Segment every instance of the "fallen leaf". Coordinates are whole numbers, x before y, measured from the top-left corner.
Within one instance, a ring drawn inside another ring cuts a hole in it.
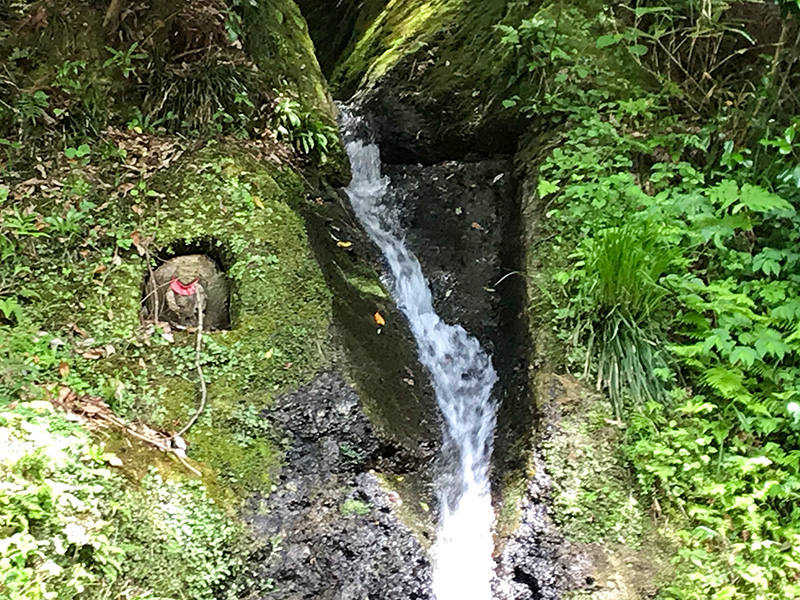
[[[384,318],[379,312],[375,312],[373,316],[373,318],[376,324],[380,326],[384,326],[386,322]]]
[[[89,360],[96,360],[102,358],[104,354],[102,350],[93,348],[83,352],[81,356]]]
[[[115,354],[116,351],[114,346],[110,344],[109,344],[104,347],[104,348],[106,356],[111,356],[109,355]]]
[[[415,384],[414,380],[409,378],[406,378],[402,380],[408,385],[413,387]]]
[[[479,223],[475,222],[474,221],[471,225],[472,228],[478,230],[482,231],[485,229]]]
[[[93,273],[96,274],[106,272],[108,269],[106,265],[100,264],[94,269]]]
[[[118,456],[111,454],[106,457],[108,462],[111,466],[120,467],[124,466],[122,461]]]
[[[65,362],[61,362],[59,365],[58,370],[59,373],[62,378],[66,377],[69,374],[70,370],[69,364]]]
[[[79,327],[74,323],[70,323],[69,326],[72,331],[77,334],[84,338],[88,336],[87,332],[85,331]]]
[[[293,363],[292,362],[288,362],[283,365],[283,368],[287,370],[291,368],[293,365]]]
[[[258,196],[252,196],[252,201],[255,206],[262,209],[264,208],[264,204]]]
[[[131,182],[121,183],[117,188],[117,191],[123,195],[127,194],[129,191],[136,187],[136,184]]]
[[[337,241],[337,246],[341,248],[348,248],[352,246],[352,242],[346,241]]]
[[[140,256],[144,256],[146,252],[146,248],[141,244],[142,240],[141,235],[138,231],[134,231],[130,236],[137,251]]]
[[[143,214],[143,208],[137,204],[135,204],[131,206],[131,210],[135,213],[140,216]]]

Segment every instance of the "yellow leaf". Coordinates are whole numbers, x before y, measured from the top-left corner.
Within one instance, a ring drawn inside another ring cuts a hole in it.
[[[344,248],[348,248],[352,246],[352,242],[346,241],[338,241],[337,244],[338,247]]]
[[[373,316],[375,323],[381,326],[385,325],[385,320],[384,318],[379,312],[375,312]]]
[[[252,196],[252,200],[254,205],[259,208],[263,209],[264,208],[264,204],[258,196]]]

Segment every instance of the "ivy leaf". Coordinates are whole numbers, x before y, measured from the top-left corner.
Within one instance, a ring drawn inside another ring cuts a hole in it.
[[[537,192],[540,197],[544,197],[550,194],[557,192],[559,190],[559,186],[556,183],[548,181],[544,178],[540,178],[537,185]]]
[[[771,312],[771,316],[773,319],[789,321],[800,319],[800,300],[792,300],[774,308]]]
[[[643,56],[648,51],[647,47],[641,44],[636,44],[628,47],[628,51],[633,55],[637,57]]]
[[[709,352],[715,348],[724,354],[729,354],[735,345],[731,338],[730,331],[726,328],[714,328],[705,340],[703,344],[703,348],[704,352]]]
[[[724,180],[708,190],[708,196],[712,204],[719,206],[723,211],[731,205],[739,199],[739,191],[738,184],[732,180]]]

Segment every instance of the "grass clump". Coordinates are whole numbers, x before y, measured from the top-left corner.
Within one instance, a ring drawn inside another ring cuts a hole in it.
[[[664,385],[658,374],[665,374],[666,364],[663,349],[663,336],[656,325],[658,313],[663,310],[667,289],[659,283],[675,258],[675,252],[666,249],[661,241],[657,228],[626,225],[601,231],[595,238],[588,241],[583,251],[586,262],[584,278],[585,292],[592,301],[592,308],[585,326],[591,331],[588,342],[589,356],[596,347],[597,382],[608,390],[617,418],[622,417],[623,399],[626,390],[638,403],[663,397]]]

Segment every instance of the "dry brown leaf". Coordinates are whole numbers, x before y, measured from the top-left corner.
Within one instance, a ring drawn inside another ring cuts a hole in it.
[[[59,365],[58,370],[59,373],[62,378],[66,377],[69,374],[70,370],[69,364],[65,362],[61,362]]]
[[[133,242],[134,247],[136,248],[137,252],[140,256],[144,256],[146,253],[146,247],[142,244],[142,240],[141,235],[137,230],[131,233],[131,238]]]

